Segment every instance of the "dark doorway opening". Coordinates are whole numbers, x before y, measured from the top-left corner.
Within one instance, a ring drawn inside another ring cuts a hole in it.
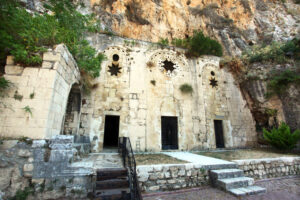
[[[216,139],[216,147],[219,148],[225,148],[224,141],[223,128],[222,124],[222,120],[214,120],[215,135]]]
[[[105,121],[104,138],[104,147],[118,147],[119,129],[119,124],[120,118],[119,116],[107,115],[105,117]]]
[[[163,117],[161,118],[162,134],[162,148],[163,150],[174,149],[178,149],[178,128],[177,117]]]

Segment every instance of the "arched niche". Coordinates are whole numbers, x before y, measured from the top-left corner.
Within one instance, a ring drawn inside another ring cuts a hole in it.
[[[81,90],[79,85],[74,83],[70,91],[68,99],[66,111],[64,119],[63,134],[66,135],[77,135],[79,130],[80,121],[81,101]]]

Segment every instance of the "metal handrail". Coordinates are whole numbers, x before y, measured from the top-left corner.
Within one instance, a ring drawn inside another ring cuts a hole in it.
[[[128,137],[120,137],[119,139],[119,143],[118,150],[121,155],[124,166],[128,171],[129,186],[130,188],[131,200],[142,200],[142,196],[141,195],[137,178],[136,167],[136,163],[135,159],[130,140]]]

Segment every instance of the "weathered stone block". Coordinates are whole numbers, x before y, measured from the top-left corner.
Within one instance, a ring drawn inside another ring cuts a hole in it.
[[[50,158],[49,161],[52,162],[62,162],[69,163],[73,156],[73,151],[71,150],[51,150]]]
[[[166,184],[168,182],[165,180],[157,180],[157,184]]]
[[[176,180],[175,179],[171,179],[166,181],[170,184],[175,184],[176,182]]]
[[[171,176],[170,172],[164,172],[164,177],[166,178],[170,178]]]
[[[9,187],[10,183],[10,177],[12,176],[13,168],[11,167],[9,168],[0,168],[0,190],[4,191],[5,190]]]
[[[149,176],[149,180],[157,180],[158,178],[158,177],[156,173],[154,173]]]
[[[74,136],[61,135],[57,135],[52,138],[51,138],[49,147],[52,149],[58,150],[71,149],[72,149],[73,141]]]
[[[12,75],[21,75],[24,69],[24,67],[15,65],[6,65],[5,68],[5,74]]]
[[[0,150],[4,150],[9,149],[15,146],[18,142],[18,140],[3,140],[1,145],[0,146]]]
[[[26,158],[27,157],[33,156],[32,155],[32,153],[27,149],[19,149],[18,154],[18,156]]]
[[[14,56],[7,56],[6,63],[6,65],[14,65]]]
[[[47,69],[52,69],[53,67],[53,62],[44,61],[42,64],[42,68]]]
[[[53,52],[45,52],[43,55],[43,60],[46,61],[59,61],[61,58],[61,54]]]
[[[150,188],[149,186],[149,191],[155,191],[159,190],[160,187],[158,186],[151,186]]]
[[[24,164],[23,169],[24,172],[29,172],[33,171],[34,167],[34,165],[32,164]]]
[[[41,148],[45,147],[46,143],[47,144],[45,140],[33,140],[32,148]]]
[[[144,182],[148,180],[149,176],[149,174],[147,173],[139,173],[138,175],[138,179],[140,182]]]

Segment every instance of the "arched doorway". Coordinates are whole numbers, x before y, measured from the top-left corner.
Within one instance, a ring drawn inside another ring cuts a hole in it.
[[[80,88],[78,84],[74,84],[71,89],[69,94],[66,111],[64,119],[63,134],[66,135],[77,135],[78,133],[80,121],[81,100],[81,92]]]

